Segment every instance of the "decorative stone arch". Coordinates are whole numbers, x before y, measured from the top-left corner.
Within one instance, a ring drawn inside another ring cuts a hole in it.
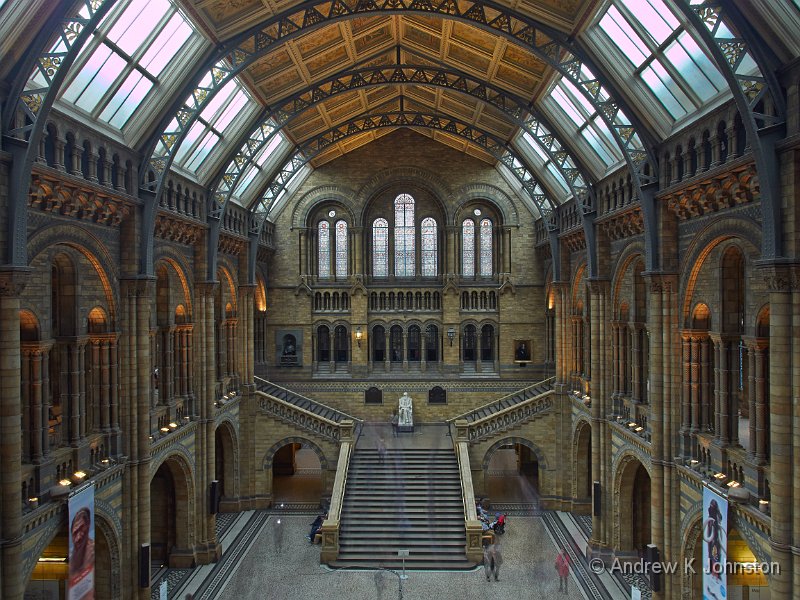
[[[693,596],[693,577],[698,577],[702,577],[702,557],[698,557],[694,556],[694,552],[698,539],[700,539],[702,531],[702,502],[689,510],[683,517],[681,521],[680,530],[682,533],[680,553],[681,564],[691,564],[697,573],[693,576],[690,569],[682,570],[681,581],[681,598],[685,600],[690,600]],[[694,563],[690,563],[684,562],[694,558]]]
[[[575,268],[575,274],[571,283],[570,296],[571,296],[572,312],[574,315],[574,310],[581,295],[582,290],[580,288],[587,270],[587,263],[583,261]]]
[[[631,520],[624,512],[632,507],[633,485],[636,471],[639,465],[643,466],[652,482],[652,475],[650,461],[643,456],[631,449],[626,449],[616,457],[612,465],[614,509],[613,519],[613,547],[619,549],[633,547],[633,536]]]
[[[452,221],[448,208],[444,203],[444,199],[449,197],[451,192],[434,173],[417,167],[402,166],[389,168],[380,171],[364,184],[358,192],[354,202],[355,206],[361,207],[357,222],[353,224],[359,227],[364,226],[364,222],[371,200],[382,191],[400,183],[410,184],[427,190],[438,204],[447,222]]]
[[[228,297],[232,306],[233,314],[237,315],[237,297],[235,276],[231,274],[236,272],[224,257],[220,257],[218,264],[217,271],[220,276],[220,281],[219,283],[222,288],[222,296],[223,300]],[[225,315],[225,305],[220,308],[222,315]],[[224,292],[227,288],[227,293]]]
[[[115,600],[121,597],[122,572],[121,563],[121,537],[122,525],[116,514],[108,504],[95,498],[95,548],[97,548],[100,534],[104,537],[108,552],[110,575],[110,598]],[[105,553],[97,552],[95,557],[105,556]],[[98,574],[94,575],[97,579]]]
[[[328,461],[322,449],[309,438],[296,436],[291,436],[282,439],[269,448],[265,454],[262,463],[263,470],[271,472],[273,459],[278,450],[286,445],[296,443],[306,445],[316,454],[320,462],[321,470],[324,472],[328,470]]]
[[[488,467],[492,456],[498,449],[504,446],[520,444],[527,447],[533,451],[541,470],[547,469],[547,462],[545,454],[536,444],[525,438],[513,436],[504,438],[493,444],[485,453],[481,466],[484,473],[488,472]]]
[[[119,302],[118,289],[110,284],[119,280],[119,273],[116,268],[116,263],[102,242],[87,229],[78,225],[55,224],[38,230],[31,236],[28,242],[28,249],[29,265],[42,253],[54,247],[61,245],[69,247],[81,253],[92,265],[103,286],[109,317],[111,326],[116,328]]]
[[[627,271],[637,258],[641,258],[646,264],[645,249],[644,243],[639,239],[626,247],[617,259],[612,270],[611,280],[612,284],[612,306],[616,311],[620,298],[622,282]]]
[[[456,217],[463,209],[465,205],[476,200],[482,200],[493,205],[504,221],[494,225],[513,226],[519,226],[519,213],[513,199],[502,190],[492,185],[480,182],[466,185],[454,191],[446,198],[445,207],[454,206],[452,212],[448,217],[448,224],[453,227],[457,226]]]
[[[66,504],[64,504],[63,509],[47,520],[42,530],[38,533],[39,537],[34,546],[29,552],[23,554],[23,558],[21,568],[23,573],[22,580],[25,586],[27,586],[33,571],[42,553],[55,537],[61,528],[67,528],[68,513]],[[35,531],[33,532],[27,532],[26,536],[36,535]]]
[[[332,185],[328,186],[320,186],[312,189],[299,198],[292,213],[291,222],[291,230],[306,228],[313,212],[324,202],[330,202],[338,204],[347,214],[349,221],[355,226],[356,220],[360,218],[360,210],[353,200],[356,195],[355,191],[343,186]]]
[[[150,463],[150,485],[160,466],[164,465],[170,470],[175,488],[176,501],[175,506],[176,532],[176,544],[178,548],[189,550],[194,547],[195,542],[196,490],[194,482],[191,454],[182,446],[177,446],[168,453],[158,457]]]
[[[743,255],[750,264],[760,257],[762,230],[751,221],[740,216],[733,216],[722,221],[716,221],[705,228],[695,236],[686,253],[679,269],[680,285],[679,296],[682,300],[682,322],[689,318],[689,312],[697,280],[708,256],[719,244],[736,237],[740,242]]]
[[[192,291],[186,274],[192,272],[187,266],[183,257],[171,247],[162,246],[158,250],[156,257],[154,259],[154,268],[161,260],[171,267],[176,275],[183,291],[184,301],[175,304],[184,304],[187,312],[187,321],[191,322],[193,313],[193,302]]]
[[[217,434],[219,433],[223,451],[224,463],[222,467],[224,476],[222,488],[219,493],[226,498],[237,498],[240,492],[239,487],[239,470],[240,461],[238,433],[235,424],[228,414],[224,419],[217,423],[215,429],[215,443]]]
[[[573,475],[572,480],[573,484],[572,495],[577,500],[586,500],[587,498],[582,495],[587,487],[582,490],[581,482],[586,486],[591,486],[592,481],[584,481],[583,478],[588,474],[588,470],[591,465],[591,436],[589,439],[589,445],[587,454],[583,457],[582,450],[582,443],[584,442],[587,430],[589,437],[592,433],[592,429],[590,421],[585,418],[579,418],[575,424],[572,437],[572,447],[573,445],[572,457]],[[588,499],[591,500],[591,493],[588,493]]]

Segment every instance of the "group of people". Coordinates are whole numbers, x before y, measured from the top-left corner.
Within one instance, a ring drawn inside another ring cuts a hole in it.
[[[476,501],[476,511],[478,519],[481,523],[483,531],[491,530],[500,533],[504,532],[506,517],[502,513],[495,513],[494,518],[492,518],[482,505],[481,500]]]

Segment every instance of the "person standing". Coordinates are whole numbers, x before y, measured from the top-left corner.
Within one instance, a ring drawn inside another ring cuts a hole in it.
[[[397,412],[393,410],[390,420],[391,425],[392,429],[392,433],[393,437],[397,437],[398,431],[398,420],[399,420]]]
[[[495,581],[499,581],[499,575],[500,567],[502,564],[502,557],[499,545],[492,543],[486,545],[484,548],[484,568],[486,576],[486,580],[489,581],[493,575]]]
[[[387,451],[385,443],[383,437],[378,437],[376,444],[376,448],[379,456],[379,460],[382,465],[385,461]]]
[[[559,576],[559,590],[566,594],[568,591],[568,583],[570,563],[571,561],[568,553],[566,549],[563,549],[558,555],[555,561],[555,568]]]

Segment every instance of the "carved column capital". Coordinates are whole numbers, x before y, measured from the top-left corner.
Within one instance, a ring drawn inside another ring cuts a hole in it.
[[[28,281],[32,269],[25,267],[11,267],[5,266],[0,268],[0,296],[5,297],[19,297]]]

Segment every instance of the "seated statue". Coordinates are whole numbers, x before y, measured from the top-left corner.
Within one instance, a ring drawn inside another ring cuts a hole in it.
[[[398,427],[409,426],[413,426],[413,411],[412,398],[405,391],[403,395],[399,400],[398,421]]]

